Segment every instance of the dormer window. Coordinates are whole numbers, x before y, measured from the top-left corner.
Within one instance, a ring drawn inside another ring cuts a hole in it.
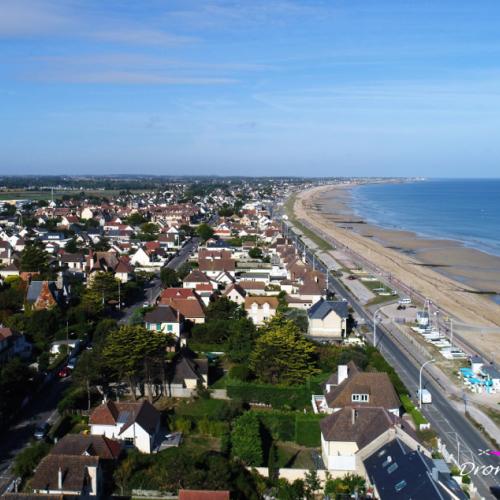
[[[369,395],[367,394],[352,394],[351,398],[352,402],[362,402],[360,403],[368,402],[369,400]]]

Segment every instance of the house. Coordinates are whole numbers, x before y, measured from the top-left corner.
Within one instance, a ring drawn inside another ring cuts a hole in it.
[[[298,294],[300,299],[312,301],[313,304],[321,300],[323,296],[323,291],[320,284],[316,281],[311,279],[306,279],[302,285],[298,289]]]
[[[404,441],[413,449],[417,449],[421,446],[416,437],[412,428],[403,420],[390,413],[386,409],[378,407],[346,407],[320,420],[322,457],[327,470],[344,471],[364,475],[364,469],[363,460],[389,441],[397,437]]]
[[[203,272],[210,278],[214,278],[214,279],[222,273],[227,273],[233,278],[235,274],[235,261],[230,258],[198,258],[199,270]]]
[[[100,496],[102,485],[102,468],[99,457],[86,455],[76,456],[49,454],[41,460],[39,464],[35,470],[34,475],[30,482],[31,487],[35,493],[47,494],[70,495],[74,495],[79,497]]]
[[[349,316],[348,303],[344,301],[329,301],[321,299],[308,310],[309,325],[308,334],[313,337],[333,339],[340,340],[346,336],[347,326],[347,320]]]
[[[190,288],[195,289],[198,284],[203,284],[212,286],[212,289],[218,288],[217,287],[216,283],[209,279],[206,274],[195,268],[189,275],[184,278],[183,283],[183,288]]]
[[[15,262],[13,262],[5,266],[0,269],[0,276],[5,279],[6,278],[10,276],[19,276],[20,274],[19,269]]]
[[[276,312],[279,302],[277,297],[264,297],[266,296],[251,297],[247,296],[244,303],[244,307],[247,312],[249,317],[256,325],[260,325],[274,316]]]
[[[240,305],[244,304],[246,295],[246,291],[238,284],[232,283],[223,291],[222,295],[226,297],[237,304]]]
[[[61,267],[66,268],[71,271],[76,272],[83,272],[85,265],[85,258],[82,254],[78,253],[73,254],[65,252],[59,255],[59,260]]]
[[[67,434],[56,443],[49,453],[54,455],[77,456],[82,455],[97,456],[102,460],[117,460],[122,452],[122,444],[103,435]]]
[[[11,330],[11,328],[0,326],[0,365],[16,356],[19,356],[23,358],[27,358],[30,356],[32,348],[31,344],[26,340],[25,336]]]
[[[245,292],[246,294],[253,295],[266,295],[266,286],[265,282],[250,280],[241,280],[238,284]]]
[[[35,310],[49,309],[65,302],[69,297],[69,288],[64,283],[63,279],[61,277],[56,281],[31,281],[28,287],[26,299],[26,303],[31,306]]]
[[[163,290],[160,296],[160,305],[168,305],[181,314],[185,319],[194,323],[205,323],[205,317],[204,304],[196,292],[189,288],[171,288]]]
[[[168,387],[169,396],[174,397],[190,397],[199,385],[206,387],[208,386],[208,361],[206,358],[202,359],[195,359],[186,350],[181,350],[174,358],[169,366],[168,377],[169,382]]]
[[[174,336],[179,339],[182,328],[183,318],[179,311],[177,311],[169,305],[159,305],[144,315],[145,328],[151,331],[166,333],[174,335]]]
[[[395,391],[392,383],[387,373],[381,372],[363,372],[356,366],[354,362],[350,361],[347,365],[339,365],[336,373],[331,375],[325,384],[325,388],[326,412],[333,413],[347,407],[378,407],[383,408],[395,416],[399,416],[401,403]]]
[[[196,283],[195,291],[197,295],[198,295],[205,306],[208,306],[212,300],[214,296],[214,289],[213,289],[211,284],[199,283],[197,285]]]
[[[446,463],[442,460],[434,460],[428,456],[420,449],[414,449],[399,438],[395,438],[377,450],[363,461],[364,467],[370,483],[374,488],[375,497],[381,500],[389,500],[401,498],[435,500],[465,500],[467,497],[458,484],[452,477]]]
[[[134,446],[140,451],[144,453],[151,453],[155,446],[159,435],[160,427],[160,413],[153,405],[146,401],[130,403],[107,401],[96,408],[91,414],[89,420],[92,435],[100,435],[123,442],[127,446]]]

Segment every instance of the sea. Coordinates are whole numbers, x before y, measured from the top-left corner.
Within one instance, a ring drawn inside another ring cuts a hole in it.
[[[390,229],[409,230],[423,237],[446,239],[461,242],[464,246],[476,249],[492,255],[500,256],[500,179],[434,179],[405,183],[368,184],[355,187],[352,191],[353,200],[352,207],[358,216],[376,225]]]

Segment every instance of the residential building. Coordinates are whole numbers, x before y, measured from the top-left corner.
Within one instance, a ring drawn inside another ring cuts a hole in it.
[[[348,303],[344,301],[328,301],[321,298],[319,301],[312,305],[308,311],[309,325],[308,333],[311,337],[320,338],[324,338],[341,341],[346,335],[347,331],[347,320],[349,316]]]
[[[260,325],[273,317],[276,313],[277,308],[279,304],[278,298],[273,296],[268,297],[262,296],[251,297],[247,296],[244,303],[244,307],[248,314],[248,317],[253,321],[255,325]]]
[[[173,335],[177,338],[179,338],[182,330],[183,318],[181,314],[169,305],[159,305],[144,315],[144,320],[146,329],[157,332],[165,333]]]

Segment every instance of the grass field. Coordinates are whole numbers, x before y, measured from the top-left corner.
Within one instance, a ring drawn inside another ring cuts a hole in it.
[[[20,199],[39,200],[50,200],[52,196],[51,191],[31,190],[14,190],[10,191],[0,191],[0,200],[16,200]],[[117,196],[120,192],[120,190],[96,190],[88,189],[90,190],[82,190],[87,196],[110,197]],[[81,191],[77,190],[54,190],[54,199],[61,199],[65,195],[78,195]],[[130,190],[130,192],[135,193],[143,192],[145,190]]]

